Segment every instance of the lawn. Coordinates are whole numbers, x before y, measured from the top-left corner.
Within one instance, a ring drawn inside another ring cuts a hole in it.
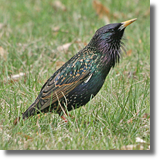
[[[149,149],[150,143],[150,2],[141,0],[129,1],[123,0],[119,1],[115,0],[100,0],[102,12],[98,12],[98,4],[90,0],[77,0],[73,1],[69,0],[63,0],[59,1],[49,0],[40,1],[38,0],[16,0],[12,1],[8,0],[0,0],[0,84],[0,149],[5,150],[120,150],[124,149],[139,150],[145,150]],[[42,114],[31,117],[25,121],[20,121],[19,125],[13,126],[14,119],[27,109],[36,98],[42,86],[45,82],[60,66],[74,55],[88,43],[97,29],[103,26],[107,23],[115,23],[125,21],[136,17],[138,19],[125,30],[125,42],[126,53],[123,53],[120,63],[111,69],[102,88],[95,98],[86,105],[70,112],[72,118],[67,117],[69,123],[65,123],[57,114],[53,113]]]

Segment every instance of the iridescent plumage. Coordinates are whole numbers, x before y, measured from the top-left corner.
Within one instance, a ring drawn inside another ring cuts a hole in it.
[[[46,82],[43,86],[38,96],[35,101],[22,115],[23,119],[40,112],[46,112],[53,111],[59,114],[64,119],[63,115],[67,110],[69,111],[84,105],[99,92],[104,82],[107,75],[112,67],[114,67],[115,63],[119,61],[121,51],[122,39],[124,31],[126,26],[135,21],[136,19],[131,20],[120,23],[109,24],[97,30],[93,37],[89,43],[85,48],[80,51],[67,62],[52,75]],[[16,119],[14,123],[16,124],[18,119]]]

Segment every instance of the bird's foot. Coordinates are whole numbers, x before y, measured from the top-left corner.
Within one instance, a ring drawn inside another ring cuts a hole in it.
[[[16,125],[18,125],[16,124],[20,121],[20,117],[18,117],[14,120],[13,124]]]
[[[61,117],[64,121],[65,122],[67,123],[68,121],[64,115],[61,116]]]
[[[71,117],[73,120],[74,116],[69,115],[71,114],[66,114],[64,115],[61,116],[61,117],[64,121],[65,122],[67,123],[68,121],[65,116],[66,115]]]

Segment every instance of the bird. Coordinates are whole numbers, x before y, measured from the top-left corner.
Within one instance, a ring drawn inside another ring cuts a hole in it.
[[[138,19],[136,18],[129,20],[119,23],[114,23],[108,24],[98,29],[88,44],[57,70],[44,84],[41,89],[39,94],[35,100],[30,106],[22,115],[22,119],[27,119],[27,118],[36,114],[43,113],[51,112],[58,113],[61,118],[66,122],[67,122],[66,116],[69,111],[76,109],[86,104],[93,98],[94,98],[99,91],[102,87],[105,81],[106,77],[110,71],[111,68],[114,68],[115,64],[119,62],[124,45],[123,40],[124,31],[128,25],[129,25]],[[20,119],[20,118],[20,116],[14,120],[15,126]]]

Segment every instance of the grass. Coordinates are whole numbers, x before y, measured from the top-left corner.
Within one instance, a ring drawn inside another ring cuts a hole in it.
[[[14,119],[28,108],[30,104],[34,101],[44,83],[56,70],[57,62],[61,64],[69,59],[88,43],[96,30],[105,24],[104,19],[100,19],[92,6],[92,1],[77,0],[73,2],[68,0],[61,0],[67,10],[54,7],[54,0],[49,0],[41,1],[37,0],[33,1],[16,0],[12,1],[6,0],[0,0],[0,70],[0,149],[5,150],[102,150],[119,150],[128,145],[136,145],[133,149],[140,149],[139,146],[142,145],[145,151],[150,143],[150,42],[150,15],[148,14],[150,5],[149,1],[143,1],[135,0],[135,2],[122,0],[120,1],[101,1],[101,3],[109,9],[111,13],[117,15],[116,17],[110,16],[110,23],[116,22],[120,22],[137,17],[137,21],[128,27],[125,32],[125,36],[129,40],[125,41],[127,53],[122,56],[121,62],[112,69],[107,77],[103,87],[96,97],[85,106],[70,112],[74,118],[68,117],[68,124],[64,123],[58,115],[53,113],[44,114],[40,114],[40,119],[38,116],[34,116],[25,121],[21,121],[16,127],[13,124]],[[56,52],[57,47],[72,42],[72,44],[67,51]],[[8,78],[21,72],[26,74],[16,80]],[[135,141],[138,136],[146,142],[141,144]]]

